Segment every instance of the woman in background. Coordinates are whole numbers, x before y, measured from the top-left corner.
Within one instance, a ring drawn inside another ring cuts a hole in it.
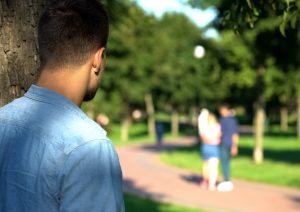
[[[219,153],[219,147],[221,135],[221,128],[219,124],[215,115],[209,112],[210,113],[204,112],[207,114],[204,116],[202,116],[201,123],[201,128],[199,127],[200,132],[199,132],[202,143],[201,147],[201,151],[203,160],[203,167],[202,171],[203,179],[201,185],[208,188],[211,191],[215,190],[218,176]],[[206,117],[206,125],[204,120]],[[200,114],[199,118],[202,115]]]

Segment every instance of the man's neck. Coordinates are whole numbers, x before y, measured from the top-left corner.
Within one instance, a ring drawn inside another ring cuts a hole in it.
[[[83,87],[84,83],[81,83],[81,80],[85,80],[79,77],[73,71],[73,73],[67,70],[51,71],[43,70],[45,71],[42,71],[40,76],[36,84],[41,87],[43,87],[56,92],[64,96],[72,101],[72,102],[80,107],[82,103],[85,91],[85,88]]]

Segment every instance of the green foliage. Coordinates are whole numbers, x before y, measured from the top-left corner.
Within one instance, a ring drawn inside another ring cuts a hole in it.
[[[155,23],[154,17],[146,16],[142,10],[136,6],[133,5],[128,8],[128,17],[123,19],[116,26],[112,28],[110,40],[108,48],[108,59],[105,78],[103,80],[103,88],[109,90],[117,90],[122,100],[129,102],[142,102],[146,87],[143,83],[147,70],[151,64],[151,58],[149,50],[152,46],[151,39],[153,35],[152,27]]]
[[[155,30],[153,30],[157,21],[153,16],[146,15],[143,10],[133,3],[129,4],[127,0],[124,4],[126,11],[121,14],[122,18],[120,18],[111,26],[110,35],[107,52],[107,62],[101,83],[101,95],[97,96],[95,100],[88,104],[95,104],[94,108],[99,108],[102,112],[107,114],[111,119],[119,121],[131,112],[132,107],[143,105],[144,97],[151,84],[147,83],[146,84],[147,76],[151,70],[151,66],[153,62],[152,57],[153,37]]]
[[[99,0],[105,7],[107,11],[109,16],[110,24],[114,24],[121,20],[122,18],[123,15],[125,15],[126,15],[127,9],[130,4],[129,0]],[[119,14],[124,14],[122,15]]]
[[[138,144],[145,143],[149,143],[154,144],[156,139],[148,135],[147,126],[145,122],[134,122],[129,129],[129,140],[126,142],[122,142],[120,138],[121,131],[121,127],[120,124],[117,124],[111,123],[107,126],[103,127],[107,130],[108,134],[109,139],[110,138],[114,145],[119,146],[123,146],[135,144],[140,143]],[[165,125],[164,130],[164,140],[171,140],[176,139],[176,138],[172,136],[170,131],[170,127],[167,127],[171,124],[168,122],[164,122]],[[182,132],[186,135],[186,131]]]
[[[253,0],[243,1],[225,0],[219,1],[215,5],[219,12],[219,15],[216,21],[217,25],[221,32],[221,40],[223,44],[223,48],[227,54],[223,61],[225,61],[228,67],[223,74],[227,76],[227,80],[234,82],[231,90],[233,90],[249,88],[244,91],[256,92],[256,97],[253,97],[252,102],[262,98],[266,101],[276,97],[282,105],[294,104],[293,99],[298,91],[299,59],[298,54],[300,42],[300,32],[298,28],[284,27],[285,39],[277,28],[283,23],[279,13],[285,8],[283,2],[291,10],[296,6],[296,1],[276,1],[271,0],[266,3],[266,1],[251,1]],[[253,25],[255,21],[255,28],[251,29],[245,27],[245,14],[250,12],[256,13],[257,17],[251,20]],[[232,29],[239,32],[238,36],[231,33]],[[204,6],[208,5],[210,1],[203,1]],[[272,4],[277,7],[270,8]],[[225,25],[219,24],[225,21]]]
[[[167,106],[174,109],[186,109],[186,102],[191,102],[195,98],[196,92],[195,86],[199,83],[194,81],[194,79],[197,74],[195,71],[195,59],[193,53],[195,47],[201,38],[201,30],[196,27],[187,17],[181,14],[173,13],[168,13],[162,17],[158,24],[158,30],[155,36],[155,43],[156,47],[154,53],[153,74],[150,79],[153,78],[154,90],[154,99],[159,102],[159,104],[163,109]]]
[[[156,201],[150,200],[135,196],[127,194],[125,194],[125,207],[126,211],[135,212],[135,211],[152,212],[200,212],[204,210],[198,209],[194,209],[176,205],[163,203],[160,203]]]
[[[122,142],[120,139],[121,130],[121,126],[118,124],[112,124],[109,126],[109,130],[108,135],[109,137],[112,141],[114,145],[120,146],[129,145],[137,143],[154,143],[153,138],[149,137],[147,130],[147,125],[143,123],[133,123],[129,130],[129,141],[127,142]]]
[[[107,65],[101,84],[101,90],[94,101],[83,106],[88,109],[94,110],[96,114],[100,112],[107,114],[113,122],[118,121],[126,115],[130,115],[132,110],[138,108],[144,110],[144,95],[151,92],[156,110],[167,111],[176,110],[187,113],[191,107],[207,107],[211,109],[216,109],[219,103],[226,100],[243,106],[251,111],[253,102],[257,100],[259,95],[263,95],[267,101],[276,99],[281,104],[295,105],[295,95],[300,89],[299,59],[298,55],[300,35],[299,30],[285,29],[285,33],[288,39],[284,38],[278,30],[281,20],[278,16],[278,11],[268,10],[267,6],[259,9],[259,19],[255,24],[255,28],[251,29],[243,28],[237,36],[230,28],[218,25],[220,32],[220,39],[216,40],[203,38],[201,29],[197,28],[186,16],[176,13],[168,13],[159,19],[147,14],[135,4],[129,1],[124,1],[117,21],[113,22],[108,46]],[[194,1],[193,5],[208,6],[214,4],[220,11],[220,19],[226,8],[230,9],[234,1],[225,0],[225,1],[217,0],[213,1]],[[193,56],[195,45],[203,45],[206,53],[203,59],[197,59]],[[260,1],[240,1],[239,5],[252,9],[261,5]],[[112,2],[112,9],[118,5]],[[291,0],[291,5],[295,4]]]
[[[135,4],[132,3],[127,5],[126,15],[112,25],[107,56],[107,65],[101,83],[101,94],[90,104],[96,104],[93,108],[102,108],[99,110],[109,115],[113,120],[120,119],[126,114],[128,115],[135,108],[144,109],[144,96],[148,93],[152,93],[155,106],[161,109],[172,108],[186,110],[191,106],[185,103],[194,101],[196,92],[194,92],[198,82],[195,81],[195,60],[193,53],[195,46],[201,39],[201,35],[202,31],[198,28],[184,15],[175,13],[170,13],[163,16],[160,20],[151,15],[147,15],[144,11]]]
[[[297,24],[299,27],[300,13],[300,2],[296,0],[257,0],[259,1],[251,0],[246,0],[242,1],[238,0],[213,0],[215,1],[207,0],[190,0],[188,1],[192,6],[206,8],[210,6],[214,6],[218,8],[219,12],[219,24],[227,27],[232,29],[237,32],[243,29],[247,26],[253,28],[261,18],[262,19],[266,18],[269,14],[273,14],[280,18],[280,25],[279,27],[282,34],[285,35],[285,30],[290,27],[296,30]]]

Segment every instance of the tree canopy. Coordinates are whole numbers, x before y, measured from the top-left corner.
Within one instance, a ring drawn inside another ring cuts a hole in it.
[[[207,8],[212,6],[218,8],[218,15],[219,17],[218,24],[228,27],[235,30],[235,31],[239,31],[243,29],[247,26],[253,28],[256,23],[261,19],[266,17],[270,13],[274,13],[278,17],[276,21],[280,23],[280,30],[283,35],[285,35],[285,30],[290,27],[295,29],[299,26],[300,16],[300,1],[294,0],[257,0],[259,1],[251,0],[247,0],[243,1],[237,0],[189,0],[188,2],[195,7]]]

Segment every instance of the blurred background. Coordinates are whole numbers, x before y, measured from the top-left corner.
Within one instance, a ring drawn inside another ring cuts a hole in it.
[[[202,107],[215,112],[223,101],[230,104],[240,125],[240,155],[232,161],[232,170],[234,178],[300,189],[300,100],[299,11],[300,5],[298,1],[268,1],[200,0],[127,1],[108,1],[107,5],[111,12],[112,25],[107,55],[107,64],[101,84],[100,91],[92,102],[86,103],[83,107],[87,114],[102,124],[117,147],[137,143],[155,143],[158,123],[163,124],[164,140],[171,141],[192,135],[197,140],[197,118]],[[167,164],[200,173],[199,143],[194,145],[158,152],[159,157]]]
[[[82,109],[93,119],[106,129],[119,154],[123,170],[126,195],[125,200],[127,211],[280,211],[300,211],[300,57],[299,53],[300,37],[300,0],[267,0],[263,1],[243,0],[102,0],[110,14],[111,25],[109,42],[107,48],[106,68],[97,94],[94,100],[83,104]],[[36,40],[36,22],[47,0],[3,1],[0,8],[0,106],[23,94],[32,82],[37,73],[32,71],[38,67]],[[239,155],[232,160],[232,175],[237,188],[232,193],[223,194],[201,190],[197,183],[201,175],[201,157],[199,146],[197,119],[201,109],[206,108],[218,115],[218,107],[225,102],[229,103],[233,112],[239,123],[240,138],[239,147]]]

